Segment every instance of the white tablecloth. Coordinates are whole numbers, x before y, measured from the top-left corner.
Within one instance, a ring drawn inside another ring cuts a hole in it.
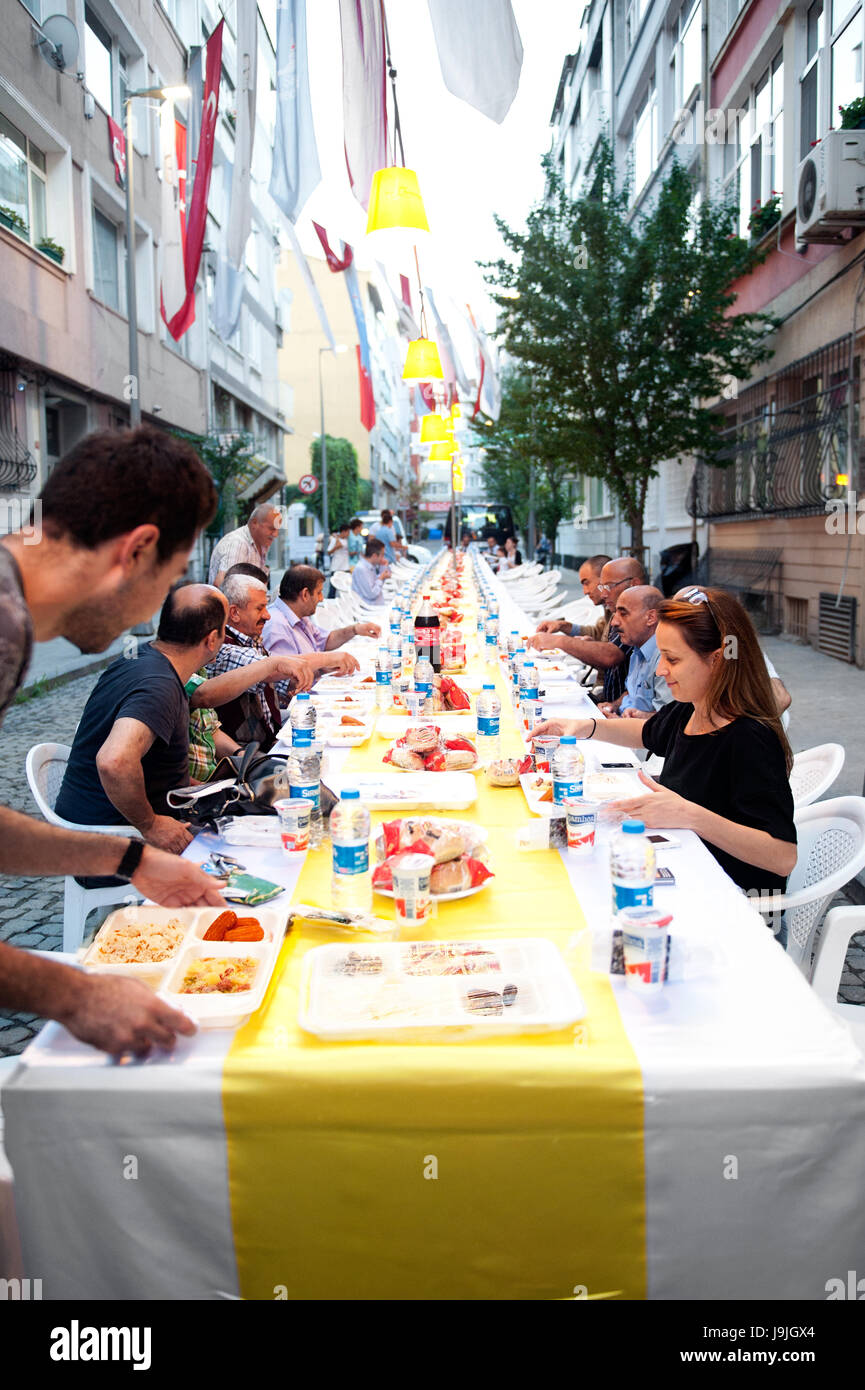
[[[644,1078],[648,1296],[658,1299],[825,1299],[827,1281],[865,1267],[865,1062],[843,1025],[828,1013],[744,898],[694,835],[680,831],[682,846],[659,857],[676,872],[676,887],[663,890],[686,950],[686,978],[645,1001],[614,979],[617,1001]],[[227,1157],[221,1093],[223,1063],[232,1035],[211,1031],[180,1042],[174,1054],[118,1067],[51,1024],[32,1043],[4,1094],[7,1150],[15,1172],[16,1198],[27,1275],[42,1279],[45,1298],[202,1299],[239,1296],[228,1197]],[[591,860],[565,860],[589,928],[600,942],[609,926],[609,882],[602,843]],[[298,871],[275,852],[243,848],[242,862],[292,888]],[[213,845],[196,842],[193,856]]]

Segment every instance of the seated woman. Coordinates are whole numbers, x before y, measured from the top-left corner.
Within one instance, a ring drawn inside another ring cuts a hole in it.
[[[673,701],[644,721],[626,718],[605,721],[599,729],[597,720],[550,720],[536,727],[533,735],[569,733],[635,749],[644,747],[666,759],[657,781],[640,772],[646,790],[641,796],[613,803],[615,811],[643,820],[648,828],[683,828],[695,831],[728,875],[746,892],[782,892],[796,861],[796,834],[789,777],[792,757],[753,625],[739,602],[721,589],[695,590],[688,601],[665,600],[660,606],[656,637],[660,655],[657,669],[672,693]]]

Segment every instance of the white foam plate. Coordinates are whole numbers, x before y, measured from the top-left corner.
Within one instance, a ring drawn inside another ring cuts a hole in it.
[[[583,998],[556,945],[545,938],[484,939],[481,943],[462,937],[458,944],[490,951],[499,968],[482,969],[467,975],[413,975],[406,970],[412,945],[430,946],[436,943],[388,942],[358,945],[330,943],[310,950],[304,960],[300,997],[299,1025],[305,1030],[330,1041],[371,1038],[461,1040],[501,1034],[540,1033],[566,1028],[586,1015]],[[517,986],[516,1000],[499,1015],[485,1016],[471,1013],[464,1004],[469,991],[477,989],[500,990],[509,983]],[[351,950],[380,958],[383,968],[379,974],[347,976],[336,968]]]
[[[486,879],[483,883],[470,888],[443,894],[432,893],[432,900],[437,903],[442,902],[454,901],[473,896],[482,891],[492,880]],[[395,896],[393,890],[385,890],[374,886],[374,892],[383,897],[391,898]]]
[[[450,732],[471,737],[476,733],[477,725],[476,717],[471,710],[420,716],[423,721],[435,724],[445,733]],[[384,714],[377,720],[376,731],[378,736],[386,739],[395,740],[402,736],[405,732],[407,721],[405,714]]]
[[[397,777],[391,770],[380,773],[365,772],[352,775],[332,774],[325,780],[338,799],[342,789],[357,788],[364,803],[377,810],[466,810],[477,800],[477,785],[475,775],[465,771],[432,773],[424,772],[406,772]]]

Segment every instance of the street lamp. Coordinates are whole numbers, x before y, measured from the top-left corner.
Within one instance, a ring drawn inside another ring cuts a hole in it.
[[[329,531],[326,441],[322,365],[322,354],[326,352],[343,353],[349,350],[346,344],[338,344],[332,347],[326,346],[319,348],[320,419],[322,500],[324,543],[324,550],[326,556]]]
[[[131,120],[132,101],[137,98],[160,100],[188,97],[191,93],[186,85],[180,86],[139,89],[127,93],[124,104],[124,131],[126,147],[126,278],[129,345],[129,373],[131,378],[132,394],[130,401],[130,423],[133,428],[141,423],[137,329],[137,298],[135,254],[134,207],[133,177],[134,157]]]

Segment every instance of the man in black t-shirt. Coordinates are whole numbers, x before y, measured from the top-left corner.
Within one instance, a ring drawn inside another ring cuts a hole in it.
[[[223,642],[228,606],[225,597],[210,585],[188,585],[170,593],[162,612],[156,640],[142,647],[134,659],[121,657],[106,669],[93,691],[82,715],[55,808],[58,815],[81,824],[132,824],[149,844],[179,854],[193,838],[185,826],[167,814],[166,792],[188,784],[189,701],[184,688],[191,676],[215,656]]]

